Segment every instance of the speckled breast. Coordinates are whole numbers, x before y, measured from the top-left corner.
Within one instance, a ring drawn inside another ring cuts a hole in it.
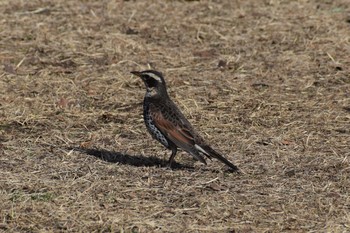
[[[149,111],[149,105],[148,105],[145,100],[143,107],[143,114],[145,123],[148,130],[152,137],[159,141],[161,144],[168,148],[169,148],[169,144],[167,140],[160,130],[156,127]]]

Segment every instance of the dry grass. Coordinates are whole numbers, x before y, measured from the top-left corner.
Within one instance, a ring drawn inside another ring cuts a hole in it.
[[[350,123],[350,9],[347,1],[99,1],[38,1],[5,0],[0,3],[0,58],[2,69],[0,76],[0,217],[0,231],[13,232],[92,232],[149,232],[153,231],[162,232],[343,232],[350,231],[349,167]],[[196,164],[185,152],[177,156],[178,168],[170,171],[162,166],[170,153],[148,135],[143,124],[141,104],[144,92],[143,83],[128,72],[132,70],[141,70],[150,67],[165,72],[171,95],[191,121],[207,139],[246,173],[241,175],[227,173],[220,163],[213,161],[206,167]]]

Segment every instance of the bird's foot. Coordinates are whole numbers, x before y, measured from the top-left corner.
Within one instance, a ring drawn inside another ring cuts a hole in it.
[[[173,169],[173,165],[172,162],[168,162],[166,165],[166,169],[167,168],[171,170]]]

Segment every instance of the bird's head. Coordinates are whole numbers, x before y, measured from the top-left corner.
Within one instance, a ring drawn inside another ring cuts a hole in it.
[[[147,94],[151,96],[164,94],[167,95],[166,86],[165,80],[164,79],[162,73],[154,70],[146,70],[144,71],[132,71],[131,73],[141,78],[143,81],[147,89]]]

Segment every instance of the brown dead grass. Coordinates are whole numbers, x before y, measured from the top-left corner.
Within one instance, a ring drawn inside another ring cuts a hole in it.
[[[0,202],[0,231],[15,232],[110,232],[282,232],[350,232],[349,174],[350,114],[350,9],[347,1],[85,1],[7,1],[0,2],[0,58],[2,69],[0,76]],[[185,152],[177,156],[178,169],[170,170],[161,166],[170,154],[148,135],[143,124],[141,104],[144,92],[143,83],[128,72],[150,68],[164,71],[171,95],[191,121],[209,141],[246,173],[241,175],[227,173],[220,163],[213,161],[206,167],[196,164]]]

